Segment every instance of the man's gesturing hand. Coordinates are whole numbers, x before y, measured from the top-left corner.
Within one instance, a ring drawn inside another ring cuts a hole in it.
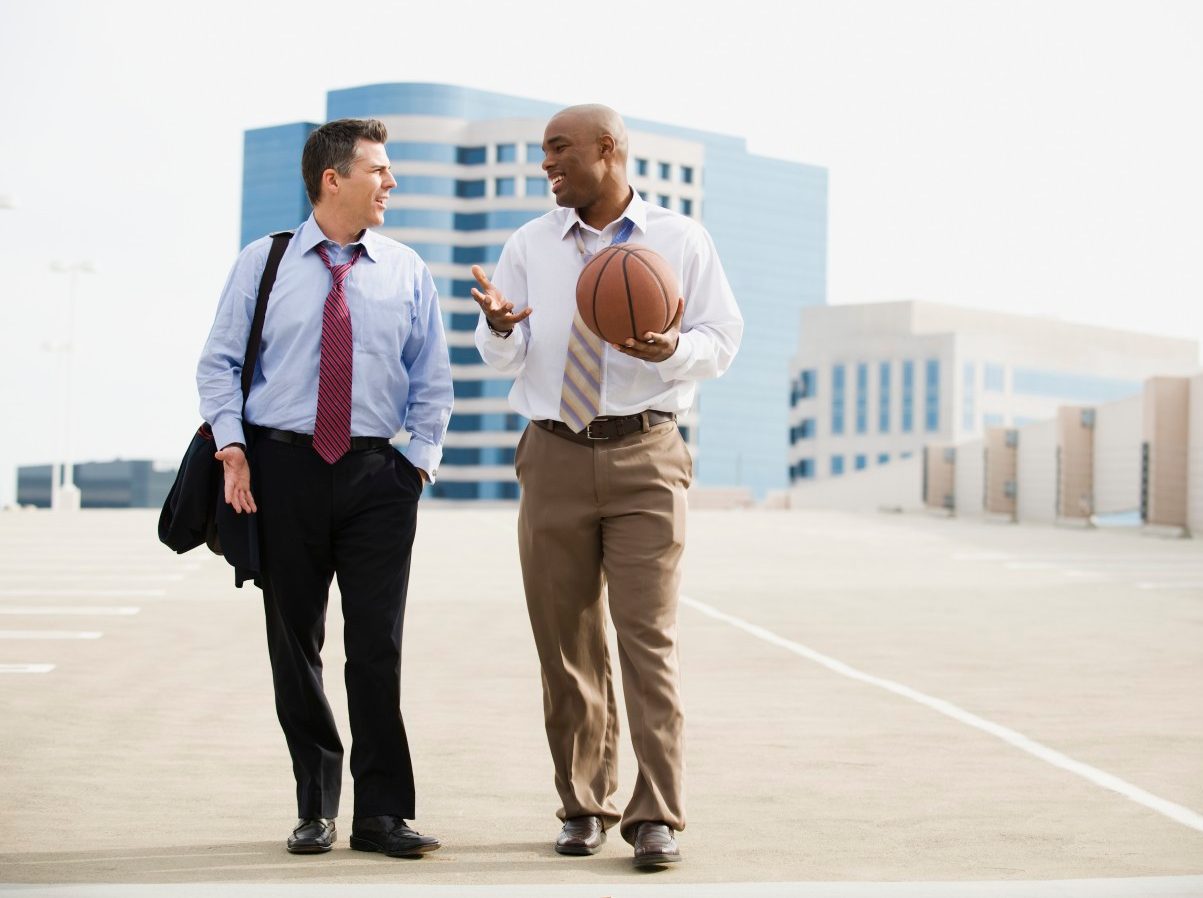
[[[495,286],[490,282],[481,266],[473,264],[471,271],[481,289],[472,288],[471,293],[485,315],[493,331],[508,332],[519,322],[523,320],[531,314],[532,309],[528,307],[514,315],[514,306],[504,298]]]
[[[231,444],[215,453],[215,458],[223,463],[225,501],[238,513],[249,513],[256,512],[257,508],[250,490],[250,474],[249,467],[243,448],[236,444]]]
[[[679,340],[685,300],[679,299],[676,314],[664,333],[647,332],[639,342],[629,338],[622,344],[610,344],[617,350],[629,356],[651,362],[663,362],[675,353]]]

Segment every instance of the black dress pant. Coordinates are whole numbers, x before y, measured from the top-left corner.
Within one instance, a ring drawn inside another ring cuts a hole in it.
[[[267,635],[278,717],[290,751],[297,787],[298,817],[336,817],[339,809],[343,748],[324,690],[321,657],[330,584],[337,575],[344,619],[345,677],[352,741],[350,768],[354,780],[355,816],[396,815],[411,820],[414,815],[414,784],[408,743],[400,711],[400,657],[405,603],[422,477],[414,466],[392,447],[350,452],[330,466],[309,447],[259,438],[255,444],[252,485],[259,511]]]

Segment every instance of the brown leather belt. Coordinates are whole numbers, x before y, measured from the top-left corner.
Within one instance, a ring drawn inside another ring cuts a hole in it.
[[[648,410],[634,415],[613,417],[609,416],[594,419],[579,433],[574,432],[563,422],[546,419],[532,421],[538,426],[553,433],[584,443],[612,440],[636,433],[645,432],[650,427],[676,420],[676,414],[653,410]]]

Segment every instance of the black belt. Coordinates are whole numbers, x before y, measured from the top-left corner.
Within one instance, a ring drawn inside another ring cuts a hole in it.
[[[272,440],[298,446],[311,447],[313,440],[312,434],[297,433],[283,430],[254,426],[254,431],[256,435]],[[357,451],[377,449],[389,447],[391,443],[388,438],[380,437],[362,436],[358,437],[352,436],[350,440],[350,451]]]
[[[610,416],[595,418],[579,433],[573,431],[565,423],[548,419],[536,420],[533,423],[558,435],[574,438],[584,442],[617,439],[634,433],[643,432],[649,427],[675,420],[676,414],[653,410],[632,415],[615,417]]]

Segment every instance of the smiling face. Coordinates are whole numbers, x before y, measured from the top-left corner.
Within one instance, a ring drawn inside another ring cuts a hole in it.
[[[546,127],[543,144],[545,156],[542,166],[548,177],[558,205],[578,209],[591,207],[600,197],[607,174],[607,148],[612,156],[613,141],[606,136],[598,134],[596,127],[583,116],[566,110],[552,118]]]
[[[382,225],[391,189],[396,186],[384,144],[360,138],[356,146],[356,154],[347,174],[340,174],[335,168],[325,171],[325,180],[330,189],[324,192],[323,200],[330,201],[333,212],[358,230]]]

